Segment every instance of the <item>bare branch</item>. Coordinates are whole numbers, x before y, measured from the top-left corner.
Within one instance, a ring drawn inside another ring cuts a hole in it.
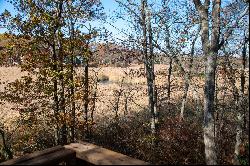
[[[225,34],[224,32],[225,36],[222,35],[222,39],[219,45],[219,50],[223,45],[223,44],[227,42],[228,39],[232,33],[235,27],[237,27],[237,26],[244,16],[248,14],[249,10],[249,6],[247,6],[243,12],[241,14],[235,21],[232,26],[230,26],[227,30]]]
[[[204,11],[205,9],[205,8],[202,4],[200,0],[193,0],[193,1],[195,5],[196,10],[197,9],[199,13]],[[207,1],[206,0],[206,2],[207,2]]]

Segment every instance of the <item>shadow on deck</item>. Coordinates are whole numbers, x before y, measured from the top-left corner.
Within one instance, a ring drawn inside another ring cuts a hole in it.
[[[68,145],[62,146],[58,146],[43,150],[44,151],[39,151],[29,154],[23,156],[15,159],[13,159],[0,163],[0,165],[49,165],[53,164],[74,165],[84,164],[91,165],[150,165],[149,163],[136,159],[130,157],[101,147],[85,142],[80,143],[72,143]]]

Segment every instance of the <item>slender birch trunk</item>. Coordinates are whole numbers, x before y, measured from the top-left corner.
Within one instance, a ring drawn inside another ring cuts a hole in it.
[[[182,103],[180,117],[180,121],[183,120],[184,120],[184,112],[186,104],[188,91],[189,90],[189,86],[191,78],[191,74],[193,66],[193,62],[194,50],[195,43],[198,37],[198,35],[200,31],[199,29],[195,37],[195,38],[192,43],[192,46],[190,56],[190,60],[188,70],[189,71],[185,72],[184,81],[185,79],[184,87],[184,91]]]
[[[179,118],[180,121],[184,120],[184,112],[186,104],[188,91],[189,89],[189,82],[190,82],[189,78],[187,78],[185,77],[184,89],[184,93],[182,98],[182,102],[180,116],[180,120]]]
[[[157,119],[156,116],[155,97],[155,91],[154,72],[154,63],[153,46],[153,42],[152,44],[153,38],[152,33],[151,22],[150,13],[145,11],[147,10],[147,0],[142,0],[141,3],[141,24],[143,31],[143,43],[142,41],[143,49],[143,54],[145,58],[145,61],[144,61],[146,68],[146,73],[148,90],[149,104],[150,113],[151,117],[151,129],[152,139],[151,143],[153,148],[155,145],[156,127],[156,123]],[[149,52],[148,54],[147,50],[149,46]],[[148,35],[148,43],[147,40],[147,33]]]
[[[172,72],[173,58],[168,55],[166,56],[169,56],[169,67],[167,73],[168,73],[167,78],[167,101],[168,105],[170,103],[171,91],[171,80]],[[169,26],[167,25],[165,25],[166,33],[165,40],[166,48],[170,50],[171,49],[170,47],[170,43],[169,38],[170,40]]]
[[[149,52],[149,58],[148,60],[149,64],[148,68],[149,74],[149,78],[148,82],[150,87],[150,91],[151,97],[150,95],[151,107],[152,107],[151,110],[153,109],[155,111],[151,112],[151,113],[154,120],[155,125],[154,123],[156,129],[154,130],[157,130],[158,117],[157,106],[157,91],[155,83],[155,79],[154,68],[155,57],[153,51],[153,36],[151,24],[151,12],[149,9],[147,12],[147,20],[148,34]]]

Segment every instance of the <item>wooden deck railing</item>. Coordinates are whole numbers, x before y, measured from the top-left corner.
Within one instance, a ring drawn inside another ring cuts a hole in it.
[[[68,145],[62,146],[58,146],[43,150],[44,151],[39,151],[29,154],[23,156],[15,159],[13,159],[0,163],[0,165],[42,165],[59,164],[63,163],[67,165],[76,165],[80,164],[97,165],[149,165],[149,163],[136,159],[130,157],[101,147],[85,142],[79,143],[72,143]]]

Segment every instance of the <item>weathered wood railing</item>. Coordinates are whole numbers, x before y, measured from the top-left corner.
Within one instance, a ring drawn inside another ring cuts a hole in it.
[[[58,146],[43,150],[44,151],[39,151],[29,154],[23,156],[15,159],[13,159],[0,163],[0,165],[43,165],[58,164],[63,163],[67,165],[76,165],[80,164],[97,165],[149,165],[149,163],[136,159],[130,157],[101,147],[85,142],[79,143],[72,143],[68,145],[62,146]]]

